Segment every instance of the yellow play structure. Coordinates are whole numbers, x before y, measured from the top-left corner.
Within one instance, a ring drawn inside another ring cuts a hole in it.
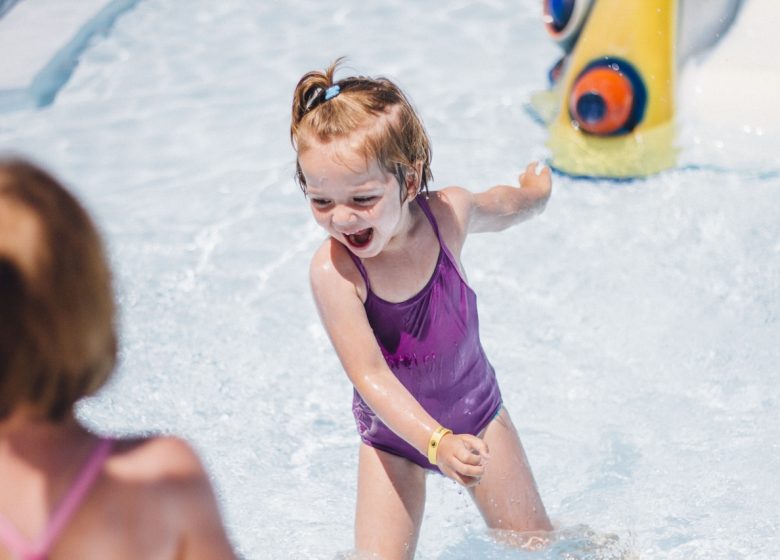
[[[548,146],[552,153],[551,166],[565,173],[577,176],[623,178],[646,176],[676,166],[677,150],[675,143],[675,87],[680,57],[678,19],[686,7],[678,4],[697,0],[543,0],[545,25],[550,35],[564,49],[565,55],[550,73],[550,90],[533,95],[530,107],[549,128]],[[739,0],[715,0],[716,5],[728,3],[731,10]],[[698,9],[689,5],[686,10]]]

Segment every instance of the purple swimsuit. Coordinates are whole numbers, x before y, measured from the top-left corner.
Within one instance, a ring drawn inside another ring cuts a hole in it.
[[[494,371],[487,358],[480,343],[476,295],[461,276],[455,259],[442,240],[436,221],[424,197],[420,196],[416,200],[431,224],[440,244],[438,260],[431,278],[420,292],[404,302],[392,303],[381,299],[372,292],[366,271],[360,259],[349,252],[367,285],[366,313],[386,362],[396,376],[428,413],[442,425],[458,433],[479,434],[501,409],[501,397]],[[417,450],[389,429],[373,412],[355,390],[353,402],[353,413],[363,442],[378,449],[406,458],[427,469],[438,470]]]

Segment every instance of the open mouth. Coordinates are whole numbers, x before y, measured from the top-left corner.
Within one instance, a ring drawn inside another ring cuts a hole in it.
[[[350,234],[344,236],[350,246],[357,248],[363,248],[369,244],[373,236],[373,228],[368,228],[363,230]]]

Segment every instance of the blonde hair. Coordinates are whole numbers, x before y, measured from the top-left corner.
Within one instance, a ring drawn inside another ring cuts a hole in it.
[[[7,217],[0,225],[0,418],[8,415],[17,407],[24,404],[32,406],[50,420],[60,420],[70,411],[77,400],[98,390],[107,380],[116,363],[117,343],[115,324],[115,305],[109,269],[100,237],[90,217],[76,199],[48,173],[29,162],[19,159],[0,159],[0,213]]]
[[[348,136],[358,131],[363,133],[361,154],[367,160],[376,160],[383,170],[396,176],[403,190],[407,173],[415,171],[417,164],[421,164],[420,191],[427,190],[428,182],[433,179],[430,167],[432,155],[430,141],[422,122],[408,99],[391,80],[381,77],[349,77],[334,82],[334,75],[344,59],[339,58],[324,71],[310,71],[302,77],[295,88],[292,105],[291,142],[299,155],[310,148],[311,137],[322,143]],[[296,181],[306,192],[306,181],[298,161],[296,161]]]

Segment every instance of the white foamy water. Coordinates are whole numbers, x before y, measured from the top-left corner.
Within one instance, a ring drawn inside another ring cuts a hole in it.
[[[358,441],[350,411],[351,390],[316,316],[307,281],[308,258],[322,238],[293,179],[294,157],[288,138],[290,95],[299,76],[345,54],[355,72],[390,75],[408,91],[423,116],[433,140],[435,188],[455,183],[475,189],[513,180],[528,161],[546,157],[545,132],[522,109],[531,91],[545,87],[546,71],[559,54],[542,29],[538,1],[357,1],[143,0],[86,51],[71,79],[50,107],[0,115],[0,147],[30,154],[68,181],[97,218],[109,245],[122,312],[122,362],[109,388],[80,408],[83,419],[109,433],[174,432],[196,445],[212,475],[233,541],[246,559],[334,558],[351,549]],[[491,538],[465,492],[441,477],[429,477],[429,496],[418,554],[419,559],[777,559],[780,499],[775,489],[780,463],[779,367],[780,322],[780,178],[775,139],[750,127],[718,125],[713,121],[684,119],[682,168],[640,181],[617,183],[555,177],[555,191],[545,214],[510,231],[473,237],[465,249],[464,263],[479,297],[483,341],[498,373],[507,406],[519,428],[548,511],[561,531],[559,540],[542,553],[510,550]]]

